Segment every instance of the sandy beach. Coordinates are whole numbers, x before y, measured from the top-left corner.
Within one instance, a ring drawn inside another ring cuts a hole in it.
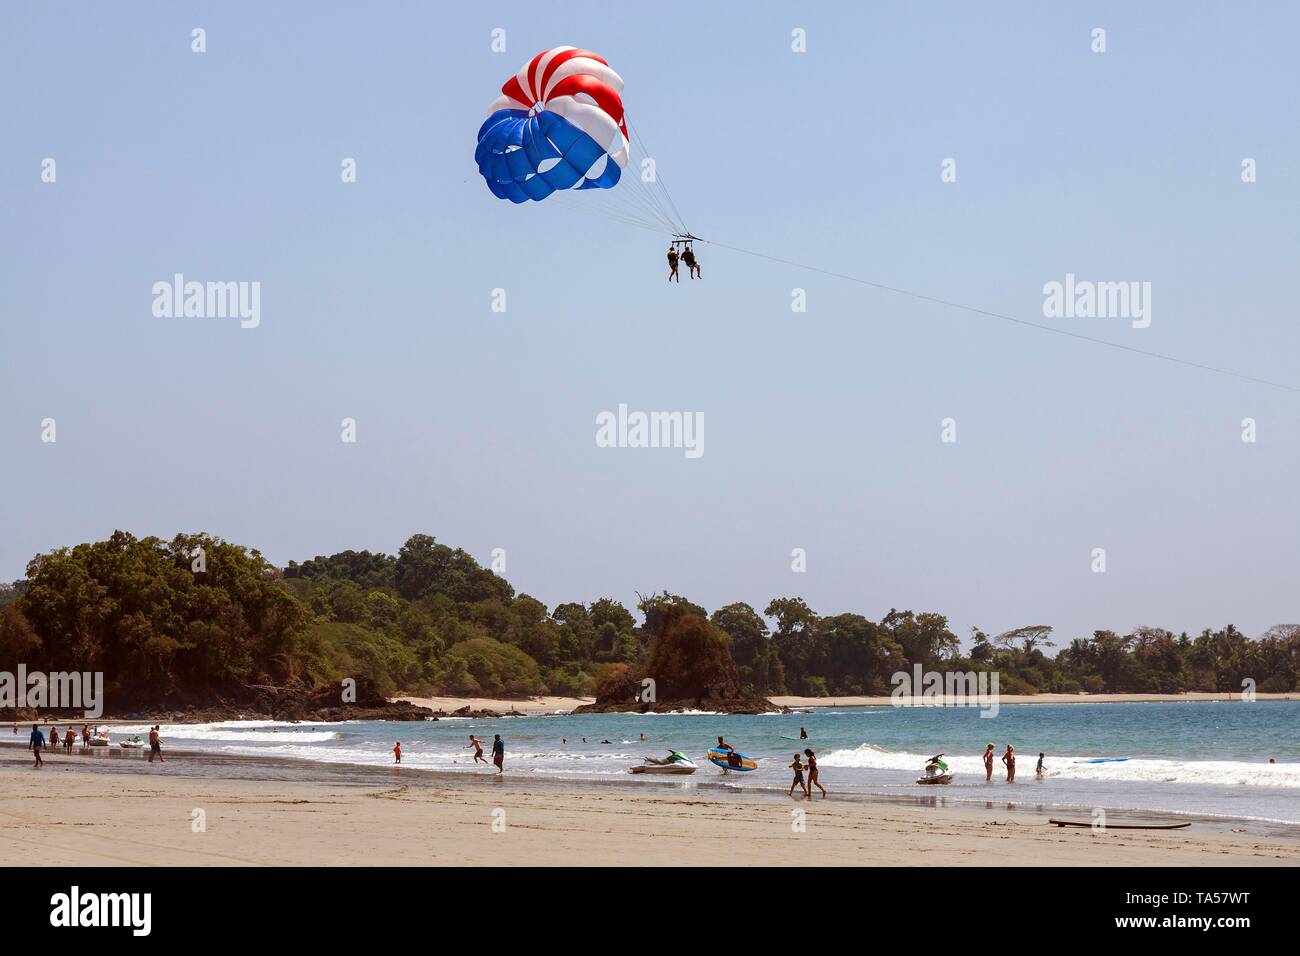
[[[468,706],[473,710],[491,710],[503,713],[514,711],[532,716],[571,712],[576,707],[595,702],[595,698],[547,696],[523,699],[439,697],[420,697],[406,696],[392,699],[401,702],[405,702],[439,711],[451,712]]]
[[[1199,823],[1181,831],[1058,830],[1039,813],[845,802],[761,800],[601,785],[562,787],[484,775],[446,782],[389,768],[388,781],[361,784],[188,778],[177,774],[178,758],[165,767],[140,764],[139,773],[109,774],[52,762],[37,772],[17,748],[0,756],[0,865],[278,865],[323,866],[408,865],[628,865],[1105,865],[1109,866],[1298,865],[1300,839],[1246,826],[1241,834]],[[803,833],[793,828],[799,810],[806,811]],[[195,832],[200,811],[205,828]]]
[[[1202,702],[1206,701],[1241,702],[1240,693],[1214,693],[1190,692],[1181,694],[1070,694],[1048,693],[1033,695],[998,695],[998,705],[1080,703],[1078,704]],[[823,707],[863,707],[886,706],[914,699],[906,697],[897,700],[889,696],[857,696],[832,698],[814,697],[778,696],[770,698],[775,704],[796,709]],[[1261,701],[1274,700],[1300,700],[1300,693],[1257,693],[1254,698]],[[915,698],[916,704],[925,704],[924,698]]]
[[[578,706],[594,703],[594,698],[548,696],[518,700],[500,698],[416,697],[404,695],[393,700],[450,712],[467,706],[474,710],[515,711],[532,716],[570,712]],[[1139,703],[1200,701],[1240,702],[1240,694],[1195,692],[1182,694],[1079,694],[999,695],[999,705],[1083,703]],[[769,699],[776,705],[797,709],[889,706],[899,702],[888,696],[857,696],[832,698],[787,696],[776,696]],[[1300,693],[1257,693],[1256,700],[1300,700]],[[918,705],[926,702],[917,698]]]

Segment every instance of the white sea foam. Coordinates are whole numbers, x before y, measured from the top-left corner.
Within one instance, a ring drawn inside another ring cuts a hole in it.
[[[1076,763],[1090,758],[1085,755],[1051,755],[1045,760],[1046,776],[1066,779],[1155,783],[1174,782],[1190,784],[1245,785],[1291,788],[1300,788],[1300,763],[1274,764],[1233,761],[1208,761],[1149,758],[1134,758],[1122,761],[1101,763]],[[820,758],[821,766],[889,770],[919,771],[931,754],[891,751],[866,742],[857,748],[836,750]],[[954,773],[983,777],[985,772],[981,754],[958,755],[947,754],[944,758]],[[1017,767],[1018,777],[1033,776],[1037,754],[1025,752],[1018,755]],[[995,780],[1005,774],[1000,752],[995,755]]]
[[[334,730],[320,729],[344,726],[340,723],[293,723],[269,721],[224,721],[199,724],[164,724],[160,726],[160,735],[164,741],[233,741],[254,743],[279,741],[287,739],[298,742],[320,742],[339,739],[344,735]],[[111,727],[112,734],[147,736],[153,725]]]

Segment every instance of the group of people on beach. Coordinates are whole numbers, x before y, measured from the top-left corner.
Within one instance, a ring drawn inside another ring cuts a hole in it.
[[[496,767],[499,774],[504,772],[505,743],[500,734],[495,734],[492,747],[493,763]],[[470,742],[461,749],[474,749],[474,763],[489,764],[483,753],[483,742],[472,733],[469,737]],[[396,765],[401,763],[401,745],[398,741],[393,749]]]
[[[1001,760],[1006,769],[1008,783],[1014,782],[1016,767],[1016,755],[1013,747],[1009,742]],[[990,741],[983,755],[983,760],[986,771],[986,780],[991,782],[994,770],[995,745]],[[1045,752],[1039,752],[1035,773],[1037,777],[1042,777],[1045,771]]]
[[[28,746],[34,756],[34,768],[43,767],[42,751],[47,749],[52,752],[57,751],[61,745],[65,753],[69,754],[73,751],[78,735],[73,726],[69,725],[65,734],[61,738],[57,725],[50,724],[48,741],[38,723],[33,723]],[[159,725],[154,725],[149,732],[149,763],[154,763],[155,756],[160,762],[165,762],[162,753]],[[83,724],[80,736],[82,743],[82,750],[87,751],[91,749],[92,734],[98,735],[99,731],[97,726],[92,730],[89,724]],[[18,733],[17,723],[13,727],[14,734]]]

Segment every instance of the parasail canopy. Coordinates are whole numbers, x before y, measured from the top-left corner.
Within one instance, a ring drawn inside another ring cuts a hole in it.
[[[579,48],[562,46],[538,53],[501,87],[502,95],[490,105],[488,117],[480,128],[475,158],[480,172],[495,196],[517,203],[543,200],[559,189],[607,189],[617,184],[628,161],[630,148],[621,95],[624,81],[600,55]]]

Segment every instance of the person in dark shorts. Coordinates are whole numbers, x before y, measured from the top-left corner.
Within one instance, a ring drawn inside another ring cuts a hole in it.
[[[468,749],[472,746],[475,750],[474,757],[474,763],[482,762],[485,764],[489,763],[483,754],[482,743],[475,735],[470,735],[470,744],[461,749]]]
[[[33,752],[35,759],[35,767],[38,768],[44,764],[41,755],[41,751],[45,744],[44,736],[37,724],[33,724],[32,731],[29,742],[29,747]]]
[[[1036,776],[1041,777],[1043,776],[1045,769],[1044,763],[1045,755],[1044,751],[1039,753],[1036,769]]]
[[[670,271],[668,279],[670,282],[676,280],[679,284],[680,280],[678,265],[679,256],[675,244],[669,246],[667,255]]]
[[[791,797],[796,786],[805,792],[807,788],[804,779],[804,766],[801,759],[801,755],[795,752],[793,762],[788,767],[794,771],[794,778],[788,793]]]
[[[159,725],[155,725],[149,732],[149,736],[150,754],[148,760],[149,764],[153,762],[156,755],[160,762],[165,762],[162,755],[159,729]]]
[[[504,742],[498,733],[494,737],[494,741],[492,749],[493,755],[493,762],[497,768],[498,773],[503,773],[504,749]]]
[[[682,253],[682,259],[688,267],[688,273],[692,279],[699,277],[702,278],[699,264],[696,258],[691,245],[687,242]]]

